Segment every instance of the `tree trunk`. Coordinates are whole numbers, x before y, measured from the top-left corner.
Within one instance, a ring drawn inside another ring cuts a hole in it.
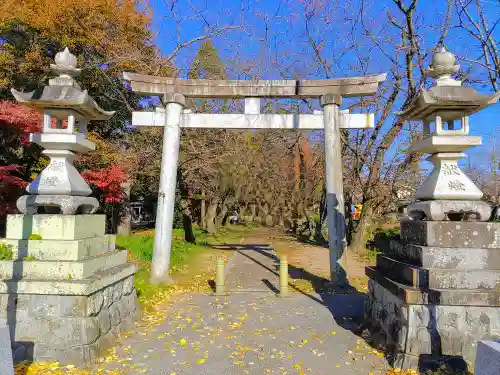
[[[263,205],[259,205],[259,212],[260,224],[264,226],[268,226],[269,207],[267,203],[265,202]]]
[[[196,243],[196,240],[195,235],[193,230],[191,214],[191,208],[190,210],[191,203],[189,199],[181,199],[181,203],[183,220],[184,238],[186,242],[192,243]]]
[[[352,197],[351,195],[347,195],[346,197],[345,195],[345,208],[346,230],[346,242],[347,246],[350,246],[353,240],[353,236],[355,232],[354,230],[355,226],[352,210],[353,203],[352,202]]]
[[[228,211],[228,203],[227,199],[224,199],[222,203],[221,211],[217,219],[217,222],[218,226],[224,226],[226,223],[226,219]]]
[[[206,224],[205,220],[206,214],[206,207],[205,192],[203,189],[201,193],[200,213],[201,218],[200,221],[200,227],[202,228],[206,228]]]
[[[131,232],[131,210],[129,205],[130,199],[130,183],[126,183],[122,185],[125,196],[125,203],[124,207],[123,214],[119,219],[119,223],[117,229],[117,234],[126,236],[130,236]]]
[[[284,207],[282,206],[279,207],[278,216],[278,223],[279,227],[284,228],[285,224],[284,217]]]
[[[182,217],[184,233],[184,238],[186,242],[192,243],[196,243],[196,239],[194,233],[192,225],[192,218],[191,201],[189,189],[185,182],[183,178],[182,172],[178,171],[178,178],[180,195],[181,197],[180,204],[182,211]]]
[[[215,201],[210,201],[209,205],[208,205],[206,217],[205,219],[206,225],[207,230],[209,234],[215,234],[216,232],[216,225],[215,223],[218,204],[218,200],[213,200]]]
[[[365,252],[366,248],[366,242],[367,240],[366,235],[368,232],[368,230],[373,221],[373,210],[371,202],[364,202],[363,205],[360,217],[360,220],[353,237],[352,242],[350,247],[354,252],[359,253]]]
[[[256,205],[255,203],[251,203],[250,205],[251,211],[251,220],[252,222],[255,221],[256,215]]]

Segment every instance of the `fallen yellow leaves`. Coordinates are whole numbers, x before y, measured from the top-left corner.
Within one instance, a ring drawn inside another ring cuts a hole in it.
[[[15,366],[15,375],[121,375],[130,370],[135,374],[146,373],[147,368],[136,368],[134,367],[145,364],[132,364],[132,358],[128,357],[124,358],[120,358],[116,352],[116,348],[112,348],[108,354],[101,359],[102,368],[92,370],[79,368],[71,364],[65,366],[55,362],[40,362],[30,364],[26,362],[21,362]],[[153,296],[149,296],[148,300],[144,301],[142,308],[144,312],[140,321],[136,325],[135,330],[126,332],[121,334],[119,338],[124,338],[133,333],[143,336],[149,335],[151,331],[165,320],[167,309],[176,296],[180,295],[184,295],[189,292],[205,292],[208,288],[204,280],[212,273],[208,273],[193,279],[180,285],[172,285],[167,288],[159,288],[157,293]],[[121,370],[104,368],[108,364],[121,364]],[[187,340],[182,339],[178,341],[180,346],[188,346]],[[169,335],[168,333],[156,335],[157,339],[162,339]],[[121,347],[125,353],[130,353],[130,347]],[[206,358],[198,360],[198,364],[202,364],[206,362]],[[186,318],[185,322],[189,323],[192,319]],[[174,372],[168,375],[177,375]]]
[[[391,369],[385,373],[387,374],[385,375],[418,375],[419,373],[417,370],[413,369],[402,370],[401,368],[393,368],[395,369]]]

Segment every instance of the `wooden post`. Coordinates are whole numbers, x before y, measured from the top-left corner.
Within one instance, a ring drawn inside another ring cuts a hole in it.
[[[219,296],[225,294],[225,269],[224,258],[222,257],[218,257],[216,263],[216,286],[215,295]]]
[[[329,94],[321,97],[321,104],[323,108],[325,153],[325,181],[327,205],[327,213],[328,235],[330,258],[331,282],[335,285],[343,285],[346,283],[345,274],[338,262],[342,256],[345,246],[345,224],[344,209],[343,186],[343,162],[341,150],[340,121],[340,112],[339,108],[342,102],[341,96]]]
[[[280,258],[280,267],[279,271],[280,285],[280,297],[284,297],[288,296],[289,292],[288,287],[288,266],[287,255],[281,255]]]
[[[166,106],[161,168],[155,231],[154,248],[152,263],[151,282],[156,283],[170,282],[169,271],[173,224],[175,196],[176,186],[177,166],[180,142],[180,133],[182,109],[185,104],[185,100],[184,96],[177,94],[165,94],[164,102]]]

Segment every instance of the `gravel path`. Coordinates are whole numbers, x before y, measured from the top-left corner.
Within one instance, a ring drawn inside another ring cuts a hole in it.
[[[289,298],[277,297],[274,291],[278,288],[277,263],[273,249],[263,244],[251,245],[252,238],[242,243],[242,248],[234,250],[227,268],[227,285],[230,292],[229,296],[217,297],[200,294],[185,295],[166,309],[161,323],[145,333],[138,331],[122,341],[117,351],[118,360],[102,366],[108,369],[115,368],[123,372],[157,375],[216,375],[249,374],[253,375],[270,374],[323,375],[342,374],[384,374],[387,368],[385,360],[349,329],[356,327],[362,314],[364,294],[325,294],[292,292]]]

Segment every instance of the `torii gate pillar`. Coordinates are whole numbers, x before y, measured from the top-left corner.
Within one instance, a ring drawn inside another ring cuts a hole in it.
[[[340,106],[342,103],[342,98],[340,95],[328,94],[321,97],[321,104],[323,108],[324,135],[325,157],[325,180],[327,211],[328,239],[329,247],[330,267],[331,281],[333,285],[340,286],[347,283],[345,272],[338,263],[345,249],[345,229],[344,208],[343,185],[343,162],[341,150],[340,119]]]
[[[166,283],[170,282],[169,272],[175,200],[176,189],[177,167],[179,154],[180,140],[180,132],[182,115],[185,104],[185,97],[180,94],[164,94],[165,113],[165,117],[159,190],[158,194],[157,211],[155,227],[154,249],[152,263],[153,265],[150,280],[153,283]]]

